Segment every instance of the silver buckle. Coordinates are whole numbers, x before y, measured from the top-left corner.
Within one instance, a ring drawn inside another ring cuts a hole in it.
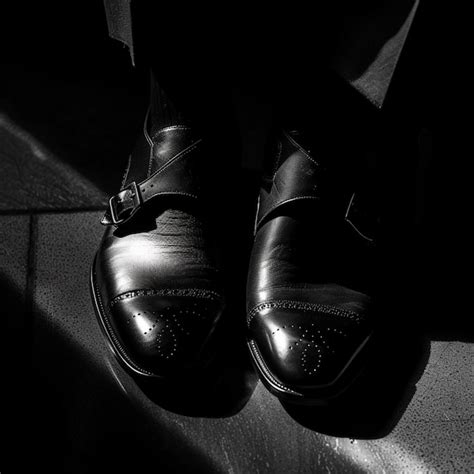
[[[114,225],[121,225],[133,216],[140,206],[141,202],[138,188],[135,182],[133,182],[117,194],[111,197],[109,201],[110,216]],[[131,201],[131,205],[123,205],[123,203]],[[126,216],[120,216],[125,212]],[[120,208],[121,204],[123,208]]]

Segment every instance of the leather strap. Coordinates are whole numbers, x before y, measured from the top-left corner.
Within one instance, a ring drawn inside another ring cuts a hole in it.
[[[270,190],[261,188],[259,198],[258,209],[255,227],[256,233],[266,218],[278,208],[288,203],[298,200],[317,200],[320,198],[319,193],[319,188],[317,176],[321,173],[320,165],[312,158],[295,142],[289,136],[285,134],[287,139],[289,140],[288,145],[294,149],[285,160],[279,165],[278,169],[273,178]]]
[[[102,225],[112,225],[119,226],[129,221],[142,206],[159,197],[170,196],[177,196],[189,199],[199,199],[201,195],[201,187],[198,177],[197,167],[201,164],[196,152],[202,140],[197,140],[167,162],[148,178],[139,183],[134,181],[125,186],[119,193],[111,197],[109,201],[109,207],[101,221]]]
[[[269,189],[261,188],[259,198],[254,232],[255,234],[271,214],[286,204],[300,200],[318,200],[329,190],[323,191],[319,182],[325,172],[321,165],[312,158],[288,133],[283,132],[276,163],[277,169],[274,175]],[[361,238],[370,243],[375,243],[377,237],[379,224],[379,217],[376,204],[377,196],[374,190],[366,186],[361,190],[350,193],[347,197],[341,196],[341,216],[354,230]],[[283,162],[279,163],[279,156],[288,156]]]

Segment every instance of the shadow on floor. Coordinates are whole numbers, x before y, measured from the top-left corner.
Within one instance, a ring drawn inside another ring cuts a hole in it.
[[[416,384],[423,372],[429,358],[429,341],[420,335],[409,335],[400,331],[379,337],[378,341],[371,349],[371,356],[367,366],[349,388],[336,399],[323,406],[308,407],[284,404],[286,411],[302,425],[315,431],[333,436],[360,439],[375,439],[385,437],[396,427],[416,391]]]
[[[217,468],[203,452],[197,451],[183,435],[178,427],[172,429],[165,423],[162,430],[156,427],[157,417],[149,417],[135,400],[141,391],[128,379],[122,379],[119,383],[115,377],[120,371],[115,361],[99,360],[97,356],[81,347],[78,342],[59,334],[50,324],[48,315],[43,313],[37,308],[33,308],[32,314],[28,314],[28,321],[35,324],[35,335],[30,334],[32,327],[25,327],[23,331],[23,342],[34,338],[35,356],[32,360],[32,350],[27,343],[23,346],[12,340],[8,350],[21,366],[10,364],[6,367],[9,390],[4,408],[9,407],[3,418],[5,422],[4,428],[9,437],[8,450],[4,451],[2,458],[5,467],[10,466],[13,472],[27,472],[43,468],[49,472],[97,472],[110,469],[119,472],[129,471],[139,472],[158,466],[161,472],[217,472]],[[2,277],[0,285],[2,292],[4,309],[15,312],[21,297],[20,291]],[[223,394],[222,403],[228,403],[231,399]],[[194,396],[194,391],[188,389],[188,396]],[[28,456],[23,455],[27,448]]]

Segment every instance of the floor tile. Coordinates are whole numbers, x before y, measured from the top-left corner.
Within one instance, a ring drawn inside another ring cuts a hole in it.
[[[9,466],[6,462],[7,452],[14,450],[20,445],[24,436],[24,429],[25,425],[23,416],[25,400],[23,386],[26,371],[28,371],[29,350],[31,343],[31,315],[29,311],[28,288],[29,280],[30,236],[32,225],[32,218],[27,215],[0,216],[0,287],[2,298],[2,306],[0,311],[2,326],[2,347],[3,351],[2,376],[2,396],[3,406],[7,407],[2,414],[2,428],[7,435],[10,443],[10,449],[2,449],[0,456],[2,464],[6,470]]]
[[[89,472],[100,467],[144,469],[159,465],[163,472],[330,472],[454,472],[472,470],[471,450],[472,412],[472,344],[459,342],[432,342],[429,361],[416,385],[416,390],[392,430],[383,436],[370,439],[332,436],[303,426],[275,397],[271,396],[250,371],[243,355],[237,361],[224,353],[220,372],[196,385],[184,381],[179,393],[172,387],[154,386],[133,380],[114,359],[106,345],[95,319],[88,288],[89,268],[103,230],[98,222],[99,213],[77,213],[73,214],[44,214],[38,217],[38,241],[36,257],[35,302],[36,329],[34,355],[36,379],[35,420],[37,426],[47,420],[48,430],[44,440],[38,442],[35,460],[38,465],[51,465],[74,472]],[[208,404],[220,405],[222,412],[210,412]],[[55,446],[54,457],[47,448],[50,444]]]
[[[28,269],[28,254],[30,239],[30,216],[26,215],[5,215],[0,217],[0,275],[3,297],[7,299],[7,304],[3,306],[4,316],[8,317],[7,327],[11,329],[18,329],[25,326],[24,319],[24,314],[25,292],[27,283]]]

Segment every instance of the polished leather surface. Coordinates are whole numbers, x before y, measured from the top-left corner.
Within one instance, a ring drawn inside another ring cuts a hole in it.
[[[188,126],[170,126],[157,130],[149,137],[146,126],[130,159],[129,166],[123,182],[122,189],[134,182],[138,184],[145,181],[163,191],[155,193],[154,197],[143,203],[137,213],[122,226],[108,226],[98,250],[92,276],[94,293],[102,324],[115,352],[128,368],[143,375],[167,375],[203,364],[207,344],[216,323],[223,311],[224,301],[220,284],[220,274],[217,251],[209,221],[207,200],[212,191],[206,181],[206,175],[212,163],[203,143]],[[187,192],[191,187],[200,191],[192,194]],[[107,212],[102,222],[108,223]],[[145,190],[138,186],[144,195]]]
[[[256,223],[256,232],[250,265],[247,290],[247,316],[250,349],[263,380],[278,395],[300,397],[318,397],[322,392],[329,393],[346,377],[359,354],[366,345],[372,332],[370,287],[370,267],[373,263],[374,235],[367,235],[375,229],[360,217],[365,215],[355,204],[361,202],[349,189],[345,190],[332,171],[317,161],[297,140],[297,136],[282,132],[276,138],[267,166],[269,170],[262,186]]]

